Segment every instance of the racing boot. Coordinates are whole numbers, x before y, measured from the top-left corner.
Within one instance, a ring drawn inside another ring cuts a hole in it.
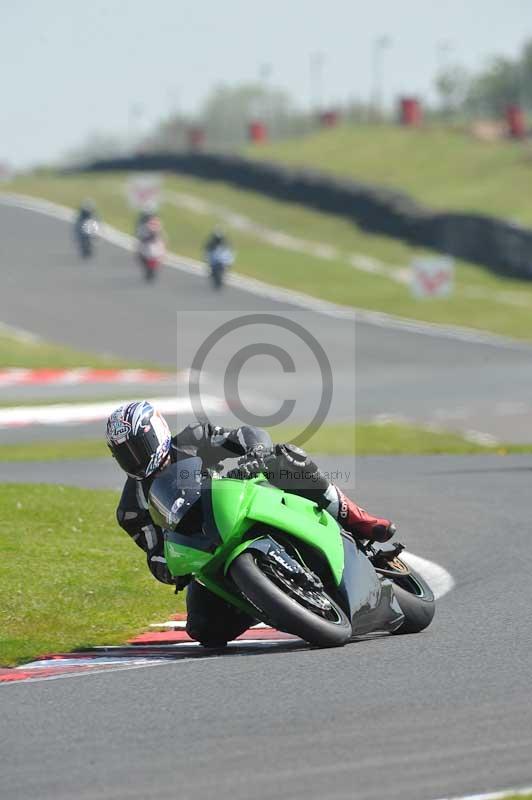
[[[396,531],[396,526],[389,520],[373,516],[340,491],[338,487],[334,487],[338,497],[338,511],[335,515],[342,528],[351,534],[354,538],[380,542],[385,542],[392,538]],[[336,504],[331,502],[330,514]]]

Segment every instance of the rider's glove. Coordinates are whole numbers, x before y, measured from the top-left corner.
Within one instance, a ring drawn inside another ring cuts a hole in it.
[[[275,449],[275,464],[270,466],[269,480],[277,486],[288,492],[302,493],[306,496],[319,498],[329,489],[330,483],[326,477],[321,474],[316,464],[304,450],[293,444],[276,444]]]
[[[306,452],[301,448],[293,444],[277,444],[274,449],[277,457],[277,463],[282,467],[290,467],[294,469],[301,469],[310,470],[317,469],[316,465],[311,460]]]
[[[169,571],[165,557],[157,550],[148,551],[147,558],[148,566],[153,576],[159,581],[166,584],[174,584],[175,580]]]
[[[187,574],[189,575],[179,576],[174,578],[175,588],[175,594],[187,587],[190,582],[194,579],[192,574]]]
[[[249,449],[238,461],[238,466],[234,469],[228,472],[228,477],[237,478],[243,480],[252,478],[262,472],[268,473],[268,463],[274,456],[274,452],[272,448],[268,448],[260,444]]]

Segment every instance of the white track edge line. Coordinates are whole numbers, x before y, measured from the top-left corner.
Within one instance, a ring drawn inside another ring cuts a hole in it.
[[[16,406],[0,408],[0,429],[33,425],[47,425],[71,423],[76,424],[95,422],[106,419],[109,415],[122,401],[118,399],[107,401],[96,401],[92,403],[68,403],[27,406]],[[171,415],[189,413],[191,408],[190,398],[169,396],[150,398],[155,406],[164,413]],[[212,411],[225,411],[228,407],[223,399],[213,395],[205,395],[203,401],[206,408]]]
[[[170,658],[158,658],[143,664],[113,665],[105,668],[45,676],[30,677],[11,681],[0,682],[0,692],[2,687],[47,681],[90,676],[98,674],[112,673],[152,667],[171,666],[187,662],[207,661],[224,657],[225,653],[216,654],[211,653],[203,655],[189,656],[183,656],[174,660]],[[291,640],[280,640],[258,639],[249,641],[254,646],[263,644],[268,649],[272,649],[272,645],[290,643]],[[230,657],[256,655],[255,651],[247,654],[244,649],[242,652],[234,653]],[[302,641],[303,647],[306,642]]]
[[[449,592],[455,585],[455,581],[453,577],[444,567],[437,563],[419,556],[406,550],[400,554],[400,558],[403,560],[416,571],[426,580],[433,592],[435,599],[439,599]]]
[[[470,795],[463,795],[444,798],[439,798],[439,800],[500,800],[503,798],[510,796],[520,796],[532,794],[532,786],[517,789],[509,788],[495,792]]]
[[[227,282],[236,288],[280,302],[284,302],[330,317],[350,319],[383,328],[397,330],[439,338],[456,340],[508,349],[531,350],[530,346],[525,342],[484,331],[462,326],[447,326],[360,308],[340,305],[291,290],[278,287],[241,275],[231,274]],[[1,192],[0,203],[11,206],[44,214],[62,221],[71,222],[75,211],[68,207],[46,200],[20,194]],[[130,251],[136,250],[136,241],[134,237],[106,224],[102,224],[99,236],[112,244]],[[205,271],[205,265],[201,262],[191,258],[170,253],[165,260],[166,265],[186,273],[196,275]]]

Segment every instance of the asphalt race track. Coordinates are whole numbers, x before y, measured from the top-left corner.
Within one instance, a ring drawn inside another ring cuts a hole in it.
[[[221,321],[248,312],[274,313],[288,320],[296,320],[320,341],[331,364],[335,383],[329,420],[369,419],[378,414],[402,415],[419,422],[436,422],[455,428],[485,432],[505,441],[532,440],[532,348],[525,345],[498,346],[412,332],[364,322],[331,317],[227,286],[221,296],[210,291],[204,275],[197,276],[166,268],[157,286],[144,286],[132,253],[99,240],[97,257],[91,265],[80,262],[74,251],[69,225],[36,212],[0,205],[0,256],[5,267],[0,302],[0,321],[79,348],[172,365],[186,366],[204,338]],[[286,346],[298,365],[289,387],[298,400],[291,420],[308,420],[318,404],[321,385],[315,362],[302,344],[291,344],[285,330],[275,331],[274,344]],[[287,395],[287,376],[274,359],[266,356],[251,358],[242,374],[242,393],[265,402],[273,412]],[[222,379],[228,357],[236,351],[231,339],[221,342],[220,359],[205,363],[209,381],[217,383],[222,394]],[[238,346],[248,342],[248,330],[239,331]],[[2,432],[2,439],[12,440],[10,432]],[[48,430],[40,433],[53,438],[55,433]],[[93,435],[98,432],[94,426],[86,431]]]
[[[417,636],[368,638],[335,651],[268,649],[258,654],[217,656],[141,669],[0,686],[0,797],[9,800],[168,800],[250,800],[382,800],[429,800],[532,784],[532,722],[530,602],[530,494],[532,457],[322,458],[319,462],[370,509],[393,518],[410,550],[445,567],[455,579],[455,587],[439,601],[433,626]],[[293,308],[228,287],[221,299],[208,293],[203,279],[168,269],[157,286],[143,287],[129,253],[100,241],[98,260],[85,269],[72,255],[67,225],[35,213],[0,207],[0,254],[5,265],[0,320],[74,346],[172,364],[176,355],[175,308],[263,309],[292,316]],[[532,439],[532,412],[509,413],[510,404],[529,399],[532,381],[529,349],[471,343],[356,322],[354,337],[352,323],[314,313],[309,316],[313,332],[331,356],[337,383],[332,419],[349,418],[353,402],[346,392],[356,365],[356,408],[361,419],[379,413],[403,413],[420,420],[432,419],[437,408],[460,426],[518,440],[526,422]],[[52,481],[119,488],[119,475],[110,461],[1,465],[0,480]],[[269,376],[268,387],[275,409],[284,389]],[[250,387],[261,375],[257,364],[248,375]]]
[[[383,798],[431,800],[532,783],[530,756],[532,751],[531,652],[529,572],[532,564],[529,499],[532,459],[527,457],[360,458],[357,462],[357,495],[370,507],[395,516],[404,542],[416,553],[445,566],[457,580],[454,589],[439,601],[434,624],[420,635],[376,638],[353,643],[340,650],[302,650],[216,657],[165,664],[157,667],[0,687],[0,796],[6,800],[135,799],[239,800],[291,798],[305,800],[379,800]],[[65,480],[65,466],[49,465],[48,479]],[[325,468],[350,468],[346,460],[319,460]],[[77,464],[68,466],[73,481],[83,481]],[[114,475],[108,471],[109,486],[116,486]],[[28,481],[36,477],[28,466]]]

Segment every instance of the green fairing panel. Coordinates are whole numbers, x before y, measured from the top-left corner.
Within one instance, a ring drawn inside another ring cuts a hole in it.
[[[192,547],[188,547],[178,544],[167,539],[165,542],[165,555],[169,571],[174,576],[183,576],[192,573],[198,573],[212,557],[211,553],[202,551]]]
[[[248,511],[253,498],[258,488],[255,481],[245,481],[225,478],[220,480],[213,480],[211,486],[211,495],[214,520],[223,541],[225,542],[237,534],[241,537],[254,522],[248,519]]]
[[[213,508],[215,520],[224,541],[237,533],[241,534],[258,522],[283,530],[311,546],[322,554],[328,562],[337,586],[341,583],[344,565],[344,551],[338,523],[325,511],[319,509],[315,503],[299,496],[287,493],[275,488],[258,485],[257,481],[213,480],[212,489]]]

